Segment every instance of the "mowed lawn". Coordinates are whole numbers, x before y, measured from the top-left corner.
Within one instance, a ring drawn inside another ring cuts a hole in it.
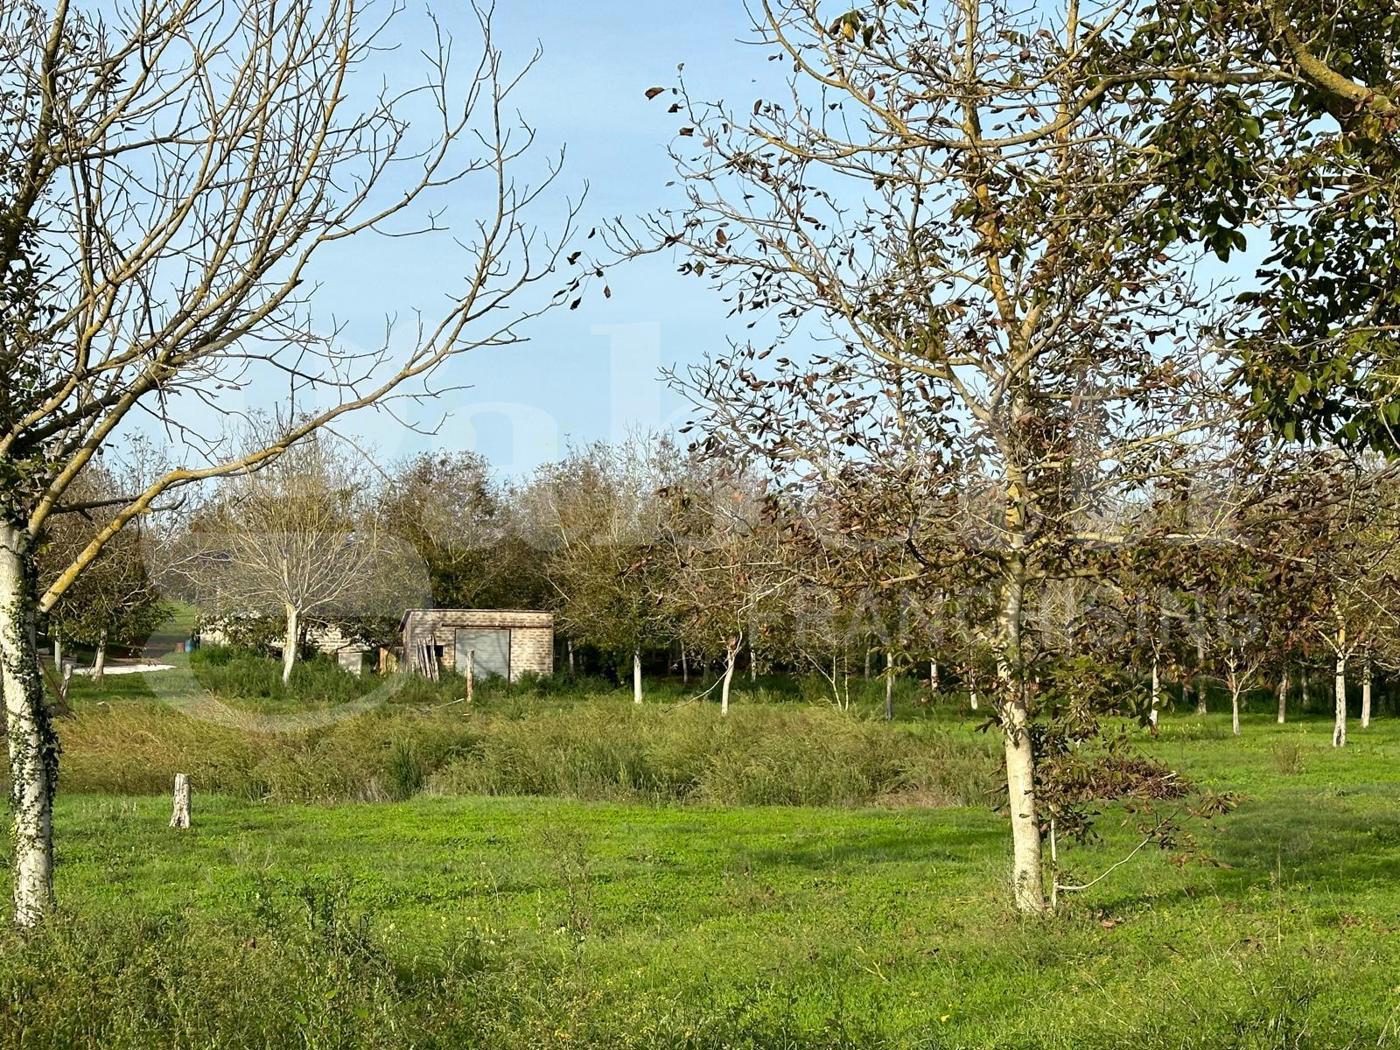
[[[1338,754],[1321,720],[1280,727],[1257,717],[1235,741],[1224,718],[1178,715],[1150,748],[1207,787],[1242,796],[1233,814],[1193,831],[1210,862],[1179,863],[1162,851],[1144,851],[1050,920],[1019,919],[1007,909],[1005,818],[987,809],[842,809],[617,805],[538,798],[419,797],[403,802],[305,806],[197,796],[193,831],[169,830],[167,799],[66,795],[58,808],[59,894],[66,918],[29,944],[10,934],[0,946],[0,1041],[7,1045],[266,1045],[1144,1047],[1400,1047],[1400,724],[1381,719]],[[1135,838],[1110,811],[1103,844],[1069,853],[1074,875],[1090,878],[1127,853]]]

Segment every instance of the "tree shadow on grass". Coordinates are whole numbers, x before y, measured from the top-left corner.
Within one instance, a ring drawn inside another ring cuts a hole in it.
[[[1276,871],[1289,880],[1354,887],[1376,875],[1392,881],[1400,870],[1400,809],[1393,800],[1387,805],[1378,805],[1376,796],[1353,796],[1305,792],[1291,792],[1267,803],[1249,803],[1232,816],[1217,846],[1216,854],[1243,878],[1256,880]]]
[[[861,868],[879,864],[923,863],[967,867],[982,866],[990,852],[994,855],[1007,837],[1006,829],[992,822],[978,827],[955,826],[930,820],[914,822],[898,829],[884,828],[877,830],[852,829],[816,841],[809,839],[790,847],[749,850],[748,854],[756,863],[766,866],[786,866],[825,871],[834,868]]]
[[[1109,890],[1100,903],[1113,910],[1145,905],[1159,906],[1170,901],[1210,893],[1236,899],[1261,886],[1305,887],[1314,893],[1336,892],[1361,901],[1363,888],[1374,881],[1393,886],[1400,871],[1400,807],[1371,792],[1349,795],[1298,790],[1262,802],[1247,802],[1221,823],[1219,832],[1205,842],[1208,854],[1221,866],[1190,868],[1196,875],[1174,891],[1138,891],[1137,886],[1124,886],[1120,896]]]

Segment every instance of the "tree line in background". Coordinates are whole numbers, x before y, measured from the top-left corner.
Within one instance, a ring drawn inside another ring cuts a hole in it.
[[[477,453],[426,453],[405,459],[383,475],[367,470],[362,452],[324,435],[301,444],[266,470],[229,479],[105,551],[72,599],[48,617],[48,635],[102,647],[104,624],[115,643],[137,646],[162,615],[162,595],[192,600],[207,620],[240,625],[233,636],[251,645],[275,642],[292,659],[317,627],[393,647],[400,613],[410,606],[546,609],[556,613],[570,671],[585,658],[630,680],[641,702],[643,665],[683,676],[713,667],[722,711],[742,656],[750,676],[774,669],[823,675],[837,704],[851,675],[907,676],[926,678],[934,689],[957,682],[976,707],[979,683],[995,677],[995,603],[986,563],[995,556],[995,510],[984,475],[954,476],[930,457],[915,458],[893,476],[869,460],[833,479],[788,480],[657,436],[586,446],[518,481],[500,481]],[[1180,705],[1204,705],[1208,680],[1229,697],[1238,732],[1240,703],[1267,687],[1277,695],[1280,720],[1292,695],[1334,699],[1337,745],[1346,743],[1346,685],[1361,686],[1360,722],[1369,724],[1373,679],[1400,672],[1400,552],[1400,473],[1386,462],[1264,443],[1234,446],[1215,466],[1098,511],[1090,530],[1102,539],[1079,554],[1074,573],[1040,587],[1025,614],[1028,667],[1034,691],[1069,702],[1091,680],[1113,682],[1119,708],[1154,728],[1170,690]],[[49,533],[41,550],[46,564],[58,565],[88,538],[77,529]],[[103,471],[83,480],[95,500],[115,481]]]

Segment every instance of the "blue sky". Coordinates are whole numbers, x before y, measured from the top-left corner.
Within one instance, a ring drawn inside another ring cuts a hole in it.
[[[434,438],[413,434],[381,416],[363,417],[352,426],[390,459],[423,447],[472,448],[486,454],[504,474],[520,474],[562,453],[566,443],[619,438],[634,429],[673,429],[688,413],[678,397],[658,380],[658,367],[696,360],[707,350],[719,350],[733,330],[720,297],[701,283],[678,275],[671,257],[656,256],[620,266],[607,277],[613,295],[606,300],[596,287],[577,311],[557,310],[529,326],[527,345],[473,352],[453,363],[446,379],[467,386],[421,414],[427,420],[449,407],[450,414]],[[544,55],[521,87],[516,104],[538,131],[539,154],[563,144],[568,150],[558,190],[574,194],[588,182],[582,230],[612,215],[634,216],[678,199],[665,185],[675,174],[665,151],[677,126],[663,99],[646,100],[647,87],[675,83],[677,63],[685,63],[686,80],[704,96],[749,100],[757,77],[773,76],[763,51],[741,42],[750,23],[738,0],[652,3],[500,0],[493,26],[509,63],[526,62],[538,43]],[[449,245],[382,241],[358,245],[323,268],[314,310],[324,325],[332,315],[344,324],[351,343],[374,344],[382,334],[385,314],[432,306],[461,262]],[[457,3],[432,5],[435,13],[455,32],[463,67],[478,46],[473,27]],[[392,61],[408,66],[428,27],[421,9],[407,11],[395,32],[405,44]],[[470,193],[449,200],[448,223],[464,223],[474,214]]]

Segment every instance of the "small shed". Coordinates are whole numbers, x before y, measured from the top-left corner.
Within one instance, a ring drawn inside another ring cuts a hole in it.
[[[400,625],[405,667],[411,671],[435,675],[439,668],[464,672],[468,659],[472,659],[474,677],[496,675],[515,682],[525,672],[548,675],[553,673],[553,613],[532,610],[441,609],[410,609],[405,612]]]

